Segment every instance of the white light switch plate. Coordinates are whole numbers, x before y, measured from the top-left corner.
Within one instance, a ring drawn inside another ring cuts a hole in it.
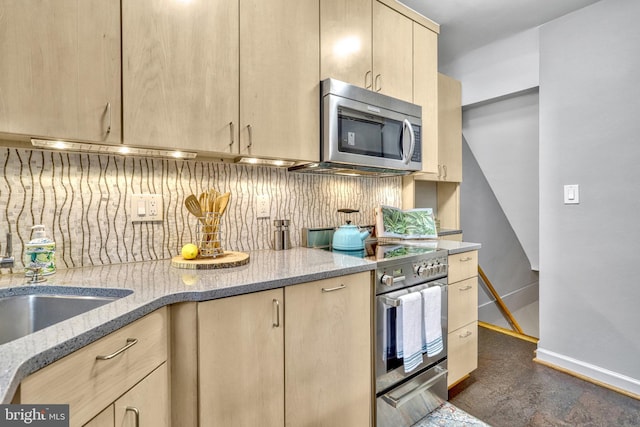
[[[257,213],[256,215],[258,219],[263,218],[270,218],[270,201],[268,195],[262,194],[264,195],[258,195],[256,203],[257,204],[256,209]]]
[[[163,199],[161,194],[135,194],[131,196],[131,222],[163,221]]]
[[[579,204],[579,185],[575,184],[576,185],[564,185],[564,204]]]

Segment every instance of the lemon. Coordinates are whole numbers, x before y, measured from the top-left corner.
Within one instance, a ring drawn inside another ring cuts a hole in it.
[[[194,244],[189,243],[184,245],[181,250],[181,254],[184,259],[194,259],[197,257],[198,253],[198,247]]]

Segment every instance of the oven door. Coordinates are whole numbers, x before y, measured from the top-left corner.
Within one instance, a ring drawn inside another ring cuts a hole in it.
[[[438,364],[406,382],[376,398],[376,427],[407,427],[412,426],[439,406],[448,399],[447,378],[447,361],[443,360]]]
[[[422,166],[421,143],[421,119],[350,99],[330,94],[325,96],[323,101],[322,152],[322,161],[410,171],[420,171]]]
[[[441,361],[447,357],[448,294],[447,278],[443,278],[435,281],[422,284],[376,296],[376,353],[375,357],[376,381],[376,395],[382,393],[408,378],[425,369]],[[396,335],[397,315],[397,297],[412,292],[418,292],[430,286],[441,286],[441,321],[443,345],[443,350],[430,358],[426,353],[422,353],[422,362],[408,374],[404,372],[403,359],[396,357],[397,349],[396,345],[397,339]]]

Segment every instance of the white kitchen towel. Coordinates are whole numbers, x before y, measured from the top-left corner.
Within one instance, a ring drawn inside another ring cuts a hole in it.
[[[400,304],[397,310],[397,322],[396,327],[397,333],[396,337],[397,347],[397,354],[399,358],[403,358],[404,370],[406,373],[410,372],[422,363],[423,332],[422,309],[422,298],[420,293],[415,292],[398,297]]]
[[[441,319],[441,308],[442,292],[441,287],[436,285],[420,291],[422,298],[422,306],[424,311],[423,316],[424,324],[423,329],[424,333],[423,342],[424,344],[422,350],[425,351],[428,357],[435,356],[443,350],[443,343]]]

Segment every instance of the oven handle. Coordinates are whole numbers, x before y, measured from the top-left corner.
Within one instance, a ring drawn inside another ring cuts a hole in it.
[[[382,397],[385,401],[395,408],[397,408],[403,405],[408,401],[412,399],[417,395],[426,390],[430,388],[438,381],[444,376],[448,373],[448,370],[440,367],[436,367],[437,370],[441,370],[442,371],[429,380],[397,398],[392,397],[391,394],[394,392],[385,393]]]
[[[391,298],[384,295],[380,295],[382,296],[378,296],[378,297],[385,305],[393,307],[398,307],[401,305],[401,301],[397,298]],[[442,288],[446,286],[448,286],[444,284],[439,282],[434,282],[433,285],[434,286],[436,285],[441,287]],[[415,291],[418,292],[420,291]]]

